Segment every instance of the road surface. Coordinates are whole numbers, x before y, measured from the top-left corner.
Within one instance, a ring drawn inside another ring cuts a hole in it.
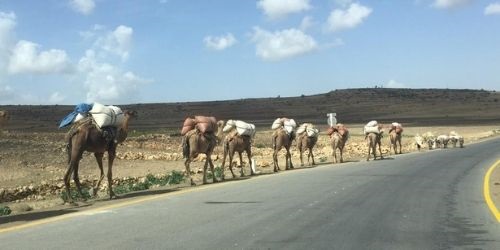
[[[77,213],[71,217],[0,233],[0,249],[250,249],[479,249],[500,249],[500,227],[484,202],[483,191],[483,178],[486,171],[500,156],[500,138],[481,143],[469,145],[464,149],[449,149],[401,155],[383,160],[355,162],[304,169],[214,185],[206,185],[200,188],[160,195],[154,199],[120,207],[93,209]]]

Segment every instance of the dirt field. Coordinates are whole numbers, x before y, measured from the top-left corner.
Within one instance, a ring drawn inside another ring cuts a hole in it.
[[[252,147],[258,170],[263,174],[272,172],[272,156],[269,127],[276,117],[294,118],[298,123],[311,122],[318,125],[321,131],[326,131],[326,113],[336,112],[339,121],[347,125],[351,132],[344,157],[345,161],[358,161],[364,158],[367,150],[362,133],[361,124],[373,120],[386,124],[396,121],[403,123],[405,128],[403,153],[415,151],[413,135],[430,131],[436,135],[447,134],[453,130],[464,136],[467,144],[496,135],[500,128],[500,93],[494,91],[437,89],[393,89],[368,88],[336,90],[321,94],[308,96],[249,99],[203,102],[140,104],[122,105],[123,109],[136,110],[140,117],[130,123],[129,139],[117,149],[118,157],[113,168],[114,182],[140,181],[149,174],[163,176],[175,171],[184,171],[179,131],[181,124],[188,115],[211,115],[223,120],[236,119],[254,123],[258,131]],[[0,206],[8,205],[16,213],[22,213],[30,210],[57,209],[62,202],[60,195],[63,185],[62,179],[67,167],[64,136],[67,130],[57,128],[59,121],[73,110],[74,106],[47,105],[0,105],[0,110],[7,110],[11,117],[0,136]],[[99,172],[93,155],[85,154],[80,164],[80,178],[87,187],[96,182]],[[327,135],[323,132],[315,149],[316,163],[323,164],[333,162]],[[500,207],[500,169],[494,173],[492,181],[493,197]],[[201,183],[201,173],[202,162],[192,163],[192,171],[196,172],[196,182]],[[295,142],[292,148],[293,161],[296,167],[300,167]],[[214,161],[216,166],[221,166],[222,149],[218,147]],[[384,155],[388,154],[388,137],[383,139]],[[106,197],[105,180],[100,195]],[[284,156],[282,151],[280,165],[284,170]],[[227,169],[226,178],[231,178]],[[250,173],[247,166],[245,172]]]
[[[32,133],[11,132],[3,134],[0,140],[0,197],[4,198],[3,205],[7,205],[13,210],[13,214],[26,212],[32,210],[49,209],[64,203],[59,197],[63,187],[62,179],[67,167],[67,156],[65,150],[64,133]],[[181,149],[181,137],[162,134],[145,134],[141,135],[131,135],[124,144],[119,146],[113,172],[115,181],[126,179],[139,179],[150,174],[158,176],[167,174],[173,171],[184,171]],[[403,139],[403,153],[416,151],[413,136],[418,133],[432,132],[436,135],[448,133],[453,130],[464,136],[467,144],[497,135],[498,131],[496,126],[465,126],[461,127],[406,127]],[[259,173],[272,173],[272,154],[270,138],[271,131],[258,131],[253,144],[253,151]],[[347,162],[365,160],[367,148],[362,131],[361,125],[348,126],[352,134],[345,149],[344,158]],[[98,168],[93,155],[86,153],[83,158],[80,165],[80,176],[82,183],[89,185],[96,182],[99,176]],[[314,150],[316,164],[332,163],[331,149],[328,136],[323,132]],[[197,183],[201,184],[202,161],[192,162],[192,169]],[[300,167],[299,153],[294,143],[292,150],[293,162],[296,167]],[[214,158],[215,166],[221,166],[222,149],[220,145],[216,150],[217,154]],[[500,198],[499,178],[492,181],[494,186],[494,197]],[[389,156],[389,140],[386,136],[383,140],[383,152],[384,156]],[[105,180],[101,187],[100,197],[105,197],[107,182]],[[243,160],[246,165],[244,169],[246,175],[249,175],[248,160],[244,154]],[[284,150],[279,158],[281,169],[284,170]],[[227,180],[233,178],[226,166],[225,176]],[[235,157],[235,164],[239,165],[239,159]],[[238,176],[240,168],[235,168]],[[307,157],[304,158],[307,167]],[[7,193],[12,194],[9,199]],[[188,184],[184,182],[181,186]]]

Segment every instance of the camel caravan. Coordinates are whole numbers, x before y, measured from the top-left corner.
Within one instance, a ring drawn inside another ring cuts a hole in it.
[[[77,105],[74,111],[65,117],[60,124],[59,128],[70,127],[66,137],[68,160],[68,167],[63,178],[68,202],[74,203],[70,193],[70,179],[73,178],[77,191],[83,198],[81,185],[78,174],[79,163],[85,151],[93,153],[100,171],[100,177],[93,191],[95,197],[104,177],[103,160],[104,153],[108,152],[108,166],[107,179],[110,200],[116,196],[113,191],[112,167],[118,145],[125,141],[128,134],[129,122],[138,115],[135,111],[123,111],[118,107],[95,103]],[[185,119],[181,128],[182,144],[182,154],[185,159],[185,175],[189,178],[191,185],[197,185],[193,179],[190,165],[200,154],[204,155],[203,184],[208,184],[207,172],[210,165],[212,183],[225,180],[226,159],[228,159],[228,167],[233,178],[237,178],[233,168],[233,158],[236,152],[239,157],[240,177],[244,177],[244,165],[243,154],[245,152],[251,175],[257,174],[255,161],[252,157],[252,146],[256,132],[256,128],[254,124],[238,120],[218,120],[214,117],[197,115]],[[291,152],[291,148],[294,141],[299,152],[301,166],[304,166],[303,154],[307,152],[307,162],[310,167],[316,165],[314,157],[314,150],[321,132],[313,123],[303,123],[298,126],[294,119],[283,117],[275,119],[271,126],[272,134],[270,138],[272,147],[274,172],[280,172],[278,157],[280,150],[285,149],[285,170],[294,169]],[[386,127],[374,120],[367,123],[363,128],[363,132],[368,150],[366,160],[383,158],[381,147],[385,127],[389,129],[390,149],[395,154],[402,154],[402,146],[403,128],[402,124],[395,122]],[[326,132],[332,151],[333,163],[344,163],[343,153],[350,136],[350,131],[344,124],[338,123],[334,113],[330,113],[327,120],[328,128]],[[415,144],[419,150],[426,145],[431,149],[438,148],[446,148],[450,142],[454,147],[458,146],[463,147],[464,139],[457,133],[453,131],[448,135],[435,136],[429,132],[415,136]],[[212,155],[219,144],[223,147],[222,169],[221,180],[217,179]],[[7,111],[0,111],[0,125],[4,124],[9,118]],[[339,159],[336,157],[339,151]]]

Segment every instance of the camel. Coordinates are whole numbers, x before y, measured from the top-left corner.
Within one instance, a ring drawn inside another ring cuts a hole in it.
[[[203,172],[203,184],[207,184],[207,174],[206,174],[208,165],[210,165],[211,170],[212,174],[213,182],[218,182],[215,176],[214,171],[214,165],[212,161],[211,156],[222,135],[222,129],[225,121],[218,121],[217,124],[218,130],[216,135],[214,132],[202,133],[197,129],[193,129],[186,134],[183,139],[183,155],[186,159],[184,164],[186,170],[186,174],[190,179],[191,185],[194,186],[196,185],[191,175],[190,164],[199,154],[205,154],[206,156]]]
[[[378,144],[379,154],[380,152],[380,158],[383,159],[383,156],[381,150],[381,139],[383,136],[383,132],[378,133],[380,134],[375,133],[371,132],[373,133],[368,133],[365,138],[366,138],[368,146],[368,150],[367,161],[369,161],[370,155],[370,150],[374,157],[374,159],[375,161],[377,157],[376,154],[376,148]]]
[[[106,151],[108,154],[108,174],[107,172],[110,200],[116,197],[112,189],[112,167],[116,154],[117,145],[125,141],[128,134],[129,122],[131,119],[137,117],[137,111],[124,111],[124,121],[122,125],[116,129],[116,134],[115,138],[109,135],[109,131],[100,129],[94,124],[92,119],[88,118],[81,121],[73,125],[67,137],[68,143],[67,145],[68,159],[69,166],[64,176],[64,180],[67,196],[67,200],[71,203],[75,203],[74,202],[70,194],[70,179],[72,174],[78,191],[83,197],[78,174],[79,162],[82,157],[83,152],[93,152],[100,170],[100,177],[98,183],[93,190],[93,196],[96,196],[99,187],[104,177],[103,162],[103,156]]]
[[[393,148],[394,154],[398,154],[397,149],[397,144],[399,144],[399,154],[402,154],[402,147],[401,143],[402,135],[401,133],[397,133],[396,130],[391,130],[389,133],[389,134],[391,145],[392,150]],[[419,149],[420,151],[420,148]]]
[[[286,170],[292,169],[294,168],[292,162],[291,157],[290,148],[294,139],[295,139],[295,133],[292,131],[289,135],[283,127],[282,127],[275,130],[272,135],[272,143],[274,152],[273,154],[274,172],[278,172],[280,169],[278,163],[278,154],[280,150],[284,147],[286,151]]]
[[[244,176],[242,153],[245,151],[249,160],[248,163],[251,164],[252,153],[251,152],[251,137],[246,135],[232,134],[236,132],[234,132],[226,136],[224,140],[224,149],[222,165],[222,169],[225,169],[225,164],[226,156],[229,156],[229,168],[234,179],[236,177],[233,171],[233,157],[235,152],[238,152],[241,166],[241,170],[240,177]],[[256,175],[253,169],[250,164],[250,171],[251,175]],[[224,180],[224,173],[222,176],[222,180]]]
[[[343,163],[343,152],[344,148],[349,136],[348,133],[348,132],[343,135],[340,134],[339,131],[334,131],[331,135],[331,143],[333,151],[332,154],[334,158],[334,163],[337,163],[337,156],[336,152],[338,148],[339,151],[340,153],[340,163]]]
[[[308,164],[310,164],[310,157],[312,160],[312,165],[316,165],[314,160],[313,149],[318,140],[318,136],[317,135],[310,137],[308,136],[306,132],[305,132],[298,136],[297,141],[297,148],[299,149],[300,155],[301,166],[304,166],[303,159],[303,154],[307,149],[309,153],[307,156]]]

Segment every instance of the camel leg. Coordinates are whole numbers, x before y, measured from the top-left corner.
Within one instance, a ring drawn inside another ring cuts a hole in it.
[[[294,168],[292,162],[291,158],[291,154],[289,149],[290,148],[286,149],[286,170],[292,169]]]
[[[371,151],[370,153],[370,151],[372,147],[372,145],[370,144],[372,144],[370,140],[368,143],[368,148],[367,161],[369,161]]]
[[[74,165],[77,164],[74,159],[71,159],[70,163],[66,172],[64,176],[64,181],[67,199],[66,199],[68,203],[73,204],[74,204],[74,201],[71,196],[70,191],[70,182],[71,174],[73,174]]]
[[[208,158],[208,162],[210,166],[212,174],[212,179],[213,183],[217,183],[218,181],[215,175],[215,168],[213,163],[211,159],[211,158],[212,157]]]
[[[94,155],[98,164],[98,165],[100,172],[100,177],[98,181],[96,186],[94,187],[93,194],[94,198],[96,196],[102,181],[104,177],[103,162],[103,153],[94,153]]]
[[[275,150],[274,149],[273,158],[274,168],[274,172],[278,172],[280,170],[279,168],[277,156],[278,152]]]
[[[229,158],[229,165],[230,171],[232,175],[232,177],[233,179],[237,177],[236,176],[234,173],[233,168],[233,161],[234,153],[235,153],[233,150],[231,153],[230,151]]]
[[[209,155],[207,155],[203,169],[203,184],[207,184],[208,183],[207,180],[207,174],[206,174],[209,162]],[[213,171],[212,174],[214,174]]]
[[[345,162],[343,160],[343,149],[344,149],[342,146],[340,149],[339,147],[340,155],[340,163],[341,163]]]
[[[84,197],[82,190],[81,184],[79,178],[78,170],[79,168],[79,164],[76,164],[73,169],[73,179],[77,188],[77,190],[79,194],[82,198],[83,200],[87,200]]]
[[[110,199],[116,198],[116,196],[112,189],[113,180],[112,173],[112,168],[113,164],[116,154],[116,145],[111,147],[113,148],[109,150],[108,151],[108,175],[107,173],[108,181],[108,187],[109,191]]]
[[[191,156],[187,158],[184,164],[185,166],[186,173],[186,177],[189,177],[191,185],[194,186],[197,184],[193,181],[192,175],[191,177],[190,162],[191,162],[193,158]]]
[[[399,154],[402,154],[402,150],[401,137],[400,137],[398,141],[399,147]]]
[[[309,150],[309,155],[310,155],[312,160],[312,164],[313,166],[316,165],[315,163],[313,151],[312,146]],[[309,156],[308,159],[309,161]]]
[[[249,161],[250,171],[250,175],[252,175],[252,176],[256,174],[254,171],[254,170],[253,166],[254,167],[252,163],[252,156],[251,149],[248,148],[246,151],[247,156]]]
[[[300,156],[299,155],[301,163],[301,167],[304,166],[303,159],[303,152],[302,148],[299,148]]]
[[[244,166],[242,158],[242,152],[238,152],[240,161],[240,177],[244,177],[245,176],[244,171]]]
[[[381,145],[382,144],[378,143],[378,147],[380,155],[380,158],[383,159],[384,159],[381,151]]]
[[[224,176],[225,168],[225,161],[227,156],[228,150],[227,142],[226,141],[224,145],[223,156],[221,168],[222,168],[222,173],[221,180],[225,180],[225,174]],[[231,160],[230,162],[230,169],[231,167]]]

